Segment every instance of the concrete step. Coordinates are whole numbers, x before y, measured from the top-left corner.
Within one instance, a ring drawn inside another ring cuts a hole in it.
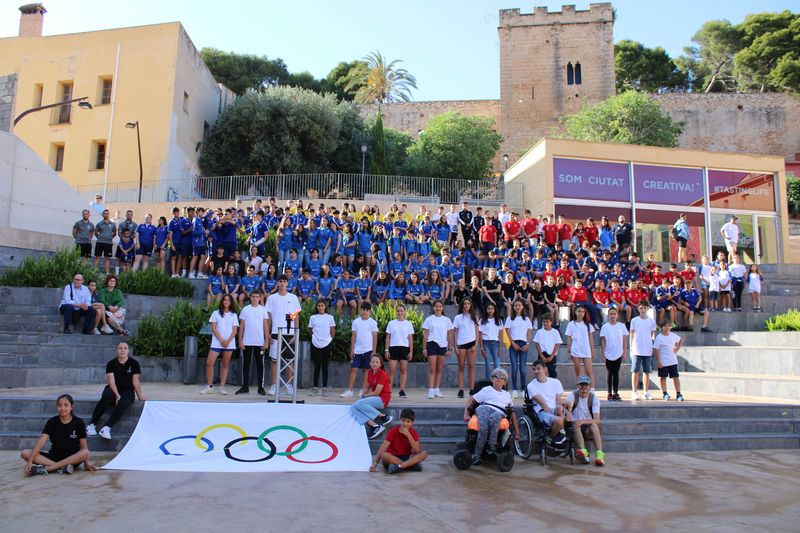
[[[734,331],[729,333],[717,332],[710,333],[678,332],[676,333],[684,339],[684,347],[692,347],[707,346],[711,347],[732,346],[764,346],[793,348],[800,346],[800,331],[788,332],[748,331]]]
[[[32,449],[35,445],[42,431],[28,432],[10,432],[0,432],[0,450],[13,450]],[[88,438],[88,446],[91,452],[118,452],[122,450],[129,439],[131,434],[112,434],[112,440],[103,439],[98,436]]]
[[[800,348],[765,346],[738,346],[706,347],[686,346],[681,349],[678,357],[680,370],[684,372],[723,373],[761,375],[775,375],[800,377]]]
[[[687,391],[693,391],[716,394],[738,394],[771,399],[800,400],[800,376],[709,372],[686,372],[681,375],[682,390]]]

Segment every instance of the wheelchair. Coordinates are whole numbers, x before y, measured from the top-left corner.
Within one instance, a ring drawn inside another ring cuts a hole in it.
[[[564,427],[565,437],[562,441],[550,441],[547,437],[550,431],[539,419],[533,407],[533,401],[528,395],[527,389],[524,389],[524,398],[523,414],[518,420],[520,435],[520,439],[514,443],[517,455],[526,460],[533,460],[537,458],[542,466],[545,466],[551,457],[569,458],[570,464],[574,464],[575,458],[575,451],[573,437],[573,426],[571,421],[565,421]]]
[[[510,420],[514,408],[508,407],[506,411],[505,417],[501,420],[496,442],[494,443],[487,442],[481,454],[482,461],[494,462],[498,471],[507,472],[513,468],[515,457],[513,425]],[[471,418],[466,430],[464,443],[459,445],[458,451],[454,454],[453,461],[455,466],[460,470],[466,470],[473,466],[473,457],[477,440],[478,429],[477,418],[474,413],[477,406],[471,410]],[[473,391],[480,391],[483,387],[492,385],[490,381],[481,381],[476,383]]]

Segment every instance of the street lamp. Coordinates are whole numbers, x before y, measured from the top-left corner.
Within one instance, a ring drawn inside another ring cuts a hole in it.
[[[504,165],[503,175],[507,170],[508,166],[508,161],[509,157],[507,153],[504,153],[502,157]]]
[[[367,145],[368,144],[364,143],[361,145],[362,161],[361,170],[361,174],[362,178],[364,177],[365,173],[365,157],[367,150]]]
[[[73,99],[55,103],[36,107],[25,110],[14,119],[13,126],[16,126],[20,120],[29,114],[39,111],[56,107],[65,106],[77,102],[79,107],[83,109],[90,110],[94,107],[87,101],[89,97],[81,97]]]
[[[141,148],[140,131],[139,124],[138,120],[134,122],[129,122],[125,124],[125,128],[136,129],[138,154],[139,172],[138,203],[141,203],[142,196],[143,178],[143,174],[142,155]]]

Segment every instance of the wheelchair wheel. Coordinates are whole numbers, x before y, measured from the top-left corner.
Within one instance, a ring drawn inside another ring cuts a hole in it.
[[[496,460],[496,467],[498,471],[502,472],[506,472],[510,471],[513,467],[514,463],[514,453],[510,451],[504,451],[499,453]]]
[[[569,455],[570,464],[574,465],[575,461],[575,451],[573,447],[570,447],[569,452],[568,451]]]
[[[547,462],[547,451],[545,446],[543,445],[540,449],[539,453],[539,457],[540,463],[542,466],[546,466]]]
[[[517,454],[524,459],[529,459],[533,452],[533,428],[532,423],[529,417],[524,415],[519,418],[518,422],[520,433],[520,439],[514,443],[515,450]]]
[[[466,450],[460,450],[454,455],[453,459],[454,465],[460,470],[465,470],[469,468],[472,464],[472,455]]]

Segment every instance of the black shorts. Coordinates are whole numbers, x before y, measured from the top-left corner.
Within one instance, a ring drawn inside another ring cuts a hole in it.
[[[59,453],[55,453],[51,450],[46,452],[40,452],[40,455],[56,463],[61,461],[73,454],[65,454],[66,452]]]
[[[76,247],[80,252],[80,256],[83,257],[90,257],[91,253],[91,249],[92,247],[91,243],[76,243]]]
[[[403,346],[389,346],[389,356],[391,360],[398,361],[402,361],[406,360],[410,352],[410,348]]]
[[[103,243],[97,242],[95,245],[95,257],[108,257],[108,258],[112,257],[112,247],[113,247],[112,243]]]
[[[428,341],[426,345],[427,355],[430,356],[444,356],[447,351],[447,347],[443,347],[438,345],[437,343],[432,341]]]
[[[467,343],[456,346],[461,350],[467,350],[472,349],[475,345],[476,341],[472,341]]]
[[[675,365],[663,366],[658,369],[658,376],[664,378],[679,378],[678,366],[676,363]]]
[[[681,237],[676,237],[676,240],[679,248],[686,248],[687,246],[687,239],[685,239]]]

